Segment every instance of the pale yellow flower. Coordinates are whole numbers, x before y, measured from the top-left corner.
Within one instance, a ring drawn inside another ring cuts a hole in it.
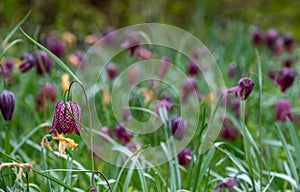
[[[70,78],[69,74],[66,73],[62,75],[61,78],[61,85],[64,92],[66,92],[68,89],[70,85]]]
[[[103,88],[103,96],[102,101],[104,105],[109,105],[111,102],[111,97],[109,88],[106,86]]]
[[[67,147],[69,147],[73,150],[79,145],[73,141],[75,140],[73,140],[69,138],[65,138],[61,133],[60,135],[52,137],[52,140],[57,140],[59,142],[58,149],[59,154],[65,154],[65,151]]]
[[[28,168],[29,171],[32,171],[33,169],[33,168],[32,164],[28,163],[20,163],[15,162],[11,163],[1,163],[0,166],[0,170],[5,167],[18,167],[19,169],[19,170],[18,174],[16,178],[16,182],[22,178],[24,170],[24,168]]]

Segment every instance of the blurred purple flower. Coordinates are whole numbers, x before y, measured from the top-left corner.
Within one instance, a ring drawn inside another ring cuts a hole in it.
[[[124,48],[129,49],[130,56],[133,56],[136,50],[140,45],[140,37],[138,33],[134,32],[129,32],[129,33],[125,35],[123,42],[121,43],[121,47]]]
[[[177,158],[178,156],[178,161],[180,165],[184,166],[188,166],[192,158],[192,151],[193,153],[192,149],[186,148],[183,149],[179,152]]]
[[[228,89],[228,93],[235,92],[237,96],[241,98],[242,100],[246,100],[253,90],[254,87],[254,83],[252,79],[248,78],[241,78],[238,83],[238,86]]]
[[[115,129],[114,133],[116,138],[117,138],[125,145],[129,142],[134,135],[134,133],[129,131],[124,127],[122,125],[118,124],[115,128]]]
[[[237,132],[236,128],[232,125],[229,119],[225,117],[223,122],[223,126],[220,133],[220,136],[222,139],[235,141],[236,140],[238,135]]]
[[[228,72],[228,76],[232,78],[233,77],[236,75],[237,67],[236,63],[232,62],[234,63],[230,63]]]
[[[163,100],[158,101],[155,106],[155,110],[158,115],[159,115],[159,109],[165,107],[168,112],[170,111],[172,106],[171,102],[170,102],[167,100],[163,99]]]
[[[1,92],[0,97],[0,109],[5,121],[10,121],[12,118],[14,110],[15,104],[15,98],[14,93],[6,90],[5,90]]]
[[[27,72],[29,70],[35,66],[37,62],[36,58],[31,54],[27,53],[23,53],[25,54],[22,54],[20,58],[23,62],[24,63],[19,66],[19,70],[23,73]]]
[[[125,146],[132,152],[134,152],[140,149],[141,148],[141,144],[137,142],[133,142],[132,141],[128,142]]]
[[[141,47],[137,48],[137,56],[140,60],[144,60],[151,59],[154,57],[153,53],[148,49],[144,47]]]
[[[294,61],[293,60],[292,58],[289,58],[285,60],[283,64],[283,66],[288,68],[292,66]]]
[[[279,35],[277,30],[272,28],[268,30],[266,34],[266,43],[268,47],[272,50],[275,44],[276,40],[277,39]]]
[[[290,68],[284,67],[282,71],[281,70],[276,80],[276,83],[280,86],[281,90],[282,93],[283,91],[283,93],[290,87],[291,87],[296,77],[297,73]]]
[[[126,122],[131,120],[131,118],[132,118],[130,109],[124,109],[122,112],[122,120]]]
[[[292,106],[288,99],[283,99],[279,101],[275,104],[275,116],[277,121],[285,121],[287,116],[291,121],[293,119],[292,112]]]
[[[111,63],[109,64],[108,64],[106,69],[108,81],[109,80],[111,81],[114,80],[118,73],[118,66],[115,64]]]
[[[293,51],[295,46],[294,43],[294,39],[292,35],[293,34],[287,33],[283,36],[284,45],[285,49],[289,52],[292,52]]]
[[[188,125],[186,121],[181,117],[176,117],[171,120],[171,124],[172,134],[173,134],[175,139],[180,140],[178,141],[182,140],[186,132]]]
[[[203,97],[203,96],[200,92],[197,86],[197,80],[193,77],[189,77],[191,78],[186,79],[183,84],[182,89],[183,93],[182,98],[182,102],[185,104],[187,101],[189,96],[193,93],[200,99],[204,98]]]
[[[37,109],[41,109],[45,107],[45,103],[47,100],[52,102],[54,103],[56,101],[57,89],[55,85],[54,84],[46,83],[41,89],[39,92],[36,103],[36,107]]]
[[[194,75],[198,75],[200,73],[200,69],[196,61],[191,60],[188,64],[188,74],[193,76]]]
[[[226,178],[212,191],[215,192],[219,192],[224,188],[230,189],[231,190],[236,186],[240,186],[240,183],[238,179],[234,178]]]
[[[272,49],[273,50],[273,54],[278,56],[279,54],[280,56],[283,51],[283,39],[281,38],[277,38],[277,39]]]
[[[46,46],[52,53],[58,57],[60,57],[64,55],[65,49],[65,43],[61,40],[57,38],[53,37],[48,37],[46,41]]]
[[[50,134],[54,132],[56,130],[60,135],[61,133],[68,134],[72,134],[75,129],[76,134],[80,136],[80,126],[76,121],[69,113],[67,109],[65,108],[64,101],[59,101],[56,106],[55,112],[53,120],[52,127],[50,131]],[[81,121],[81,109],[79,105],[75,102],[71,101],[66,101],[66,105],[69,110],[80,123]]]
[[[276,78],[276,71],[271,69],[270,71],[269,69],[268,76],[269,78],[274,81]]]
[[[170,102],[172,101],[172,95],[170,93],[166,92],[162,94],[161,98],[162,100],[166,100]]]
[[[52,60],[50,56],[44,51],[42,50],[38,50],[34,55],[35,58],[37,62],[36,65],[36,72],[39,74],[49,73],[51,72],[52,64]]]
[[[263,35],[262,31],[258,28],[256,28],[253,32],[252,36],[252,40],[253,44],[257,46],[261,44],[262,44],[263,40]]]
[[[15,61],[13,58],[8,58],[4,59],[2,66],[0,63],[0,76],[6,79],[9,79],[11,76],[13,72]]]
[[[158,74],[160,78],[164,77],[164,76],[166,73],[169,67],[170,63],[169,59],[166,55],[165,57],[161,58],[160,63]]]

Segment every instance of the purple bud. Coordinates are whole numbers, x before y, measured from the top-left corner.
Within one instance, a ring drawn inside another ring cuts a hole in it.
[[[289,33],[285,34],[283,37],[284,45],[285,49],[289,52],[292,52],[294,49],[294,40],[293,36]]]
[[[35,58],[32,54],[26,53],[25,53],[19,58],[24,62],[21,66],[20,64],[19,70],[23,73],[27,72],[29,70],[36,65],[37,62]]]
[[[1,92],[0,97],[0,109],[3,116],[6,121],[10,121],[12,118],[14,110],[15,102],[15,98],[14,93],[6,90],[5,90]]]
[[[275,44],[276,40],[277,39],[279,34],[278,33],[276,29],[270,29],[267,31],[266,38],[266,43],[269,48],[272,49]]]
[[[287,116],[291,121],[293,119],[292,112],[292,106],[288,99],[283,99],[279,101],[275,104],[275,116],[277,121],[285,121]]]
[[[109,127],[105,126],[101,128],[101,132],[108,136],[112,135],[111,134]]]
[[[223,125],[222,130],[221,128],[220,136],[222,139],[235,141],[237,137],[236,130],[230,122],[228,118],[224,118]]]
[[[118,73],[118,66],[115,64],[112,63],[108,64],[108,65],[106,69],[108,81],[109,80],[111,81],[114,80]]]
[[[234,178],[226,178],[212,191],[215,192],[219,192],[224,188],[230,189],[231,190],[236,186],[240,186],[240,183],[238,179]]]
[[[51,72],[52,63],[52,59],[51,58],[45,51],[39,50],[38,50],[36,54],[34,56],[37,62],[36,66],[36,70],[38,74],[49,73]]]
[[[64,42],[56,38],[50,37],[48,38],[47,38],[46,42],[46,46],[52,53],[58,57],[60,57],[64,55],[65,50],[65,46]]]
[[[177,118],[173,118],[171,122],[172,134],[173,134],[175,139],[180,140],[178,141],[182,140],[186,132],[187,128],[187,123],[184,119],[180,117],[175,117]]]
[[[166,57],[161,58],[160,63],[159,71],[158,74],[160,78],[164,77],[164,76],[166,73],[169,67],[170,63],[169,58],[165,56]]]
[[[239,80],[238,85],[238,86],[231,88],[228,90],[228,93],[235,92],[237,96],[241,98],[242,100],[246,100],[253,90],[254,87],[254,83],[252,79],[248,78],[243,78]]]
[[[281,87],[281,91],[284,93],[288,88],[292,86],[293,83],[296,76],[296,72],[289,68],[285,67],[284,68],[281,72],[280,72],[278,77],[276,81],[277,84]]]
[[[185,148],[181,150],[178,154],[178,161],[180,165],[184,166],[188,166],[192,158],[192,150],[188,148]]]
[[[231,63],[229,66],[228,76],[230,77],[234,77],[236,75],[237,65],[235,63]]]
[[[118,124],[115,128],[115,137],[117,138],[125,145],[129,142],[134,135],[134,133],[129,131],[124,127],[122,125]]]
[[[76,134],[80,136],[80,126],[76,121],[69,113],[67,109],[66,109],[63,101],[61,101],[57,103],[56,107],[53,121],[51,131],[50,129],[50,134],[54,132],[56,130],[60,135],[61,133],[68,134],[72,134],[75,129]],[[66,105],[69,110],[78,121],[81,122],[81,109],[79,105],[75,102],[71,101],[66,101]]]
[[[188,65],[188,74],[191,75],[198,75],[200,71],[200,69],[197,63],[195,62],[197,61],[190,61]]]
[[[261,30],[257,28],[256,28],[253,33],[252,38],[253,44],[257,46],[258,45],[262,44],[263,40],[263,35]]]
[[[271,80],[275,80],[276,78],[276,71],[274,70],[269,70],[268,75],[268,76]]]

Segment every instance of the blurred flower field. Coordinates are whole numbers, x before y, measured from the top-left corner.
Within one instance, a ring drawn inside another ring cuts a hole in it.
[[[16,14],[12,11],[16,5],[7,1],[0,5],[1,15],[4,19],[1,23],[0,46],[0,191],[121,191],[125,192],[146,191],[154,192],[251,191],[300,191],[300,159],[299,56],[299,26],[295,24],[300,18],[295,10],[299,5],[291,0],[277,15],[260,11],[252,18],[253,8],[261,5],[253,0],[253,7],[238,1],[221,1],[217,3],[196,0],[186,4],[179,1],[170,2],[161,0],[156,5],[148,2],[143,5],[135,1],[126,8],[120,0],[107,3],[90,1],[85,3],[76,1],[60,13],[66,2],[49,2],[49,11],[38,8],[47,6],[39,1],[29,12],[28,4]],[[181,32],[173,37],[174,33],[151,34],[156,26]],[[170,42],[182,46],[177,49],[153,42],[159,37],[161,42]],[[289,11],[290,26],[275,17],[285,14],[285,10]],[[224,10],[219,11],[221,6],[234,8],[234,14]],[[189,46],[189,38],[202,43]],[[277,10],[279,4],[271,4],[268,10]],[[168,4],[170,8],[169,13],[160,13]],[[80,14],[73,12],[81,6],[85,7]],[[137,9],[142,13],[139,17],[132,13]],[[242,6],[246,13],[239,13]],[[178,36],[185,33],[191,36]],[[110,10],[116,10],[115,16]],[[155,25],[162,22],[167,25]],[[94,82],[87,81],[95,77]],[[56,7],[60,8],[50,13]]]

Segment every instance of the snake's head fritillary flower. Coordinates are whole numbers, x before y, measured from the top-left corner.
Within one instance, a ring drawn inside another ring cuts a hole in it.
[[[228,76],[232,78],[233,77],[235,76],[237,71],[237,67],[236,63],[232,62],[234,63],[232,63],[229,65]]]
[[[228,93],[235,92],[237,96],[241,98],[242,100],[246,100],[249,96],[253,90],[254,86],[254,83],[252,79],[248,78],[243,78],[241,79],[240,79],[237,86],[232,88],[228,89]]]
[[[42,50],[38,50],[34,55],[35,58],[37,62],[36,65],[36,72],[39,74],[49,73],[51,72],[52,64],[52,60],[50,56],[44,51]]]
[[[277,121],[285,121],[287,116],[291,121],[293,117],[292,114],[292,106],[289,100],[285,99],[283,99],[279,101],[275,104],[275,116]]]
[[[6,90],[5,90],[1,92],[0,97],[0,109],[3,116],[6,121],[10,121],[12,118],[14,110],[15,104],[15,98],[14,93]]]
[[[162,58],[161,57],[160,64],[158,74],[160,78],[164,77],[169,67],[170,63],[170,61],[168,57],[166,56]]]
[[[15,61],[13,58],[7,58],[3,60],[3,63],[0,63],[0,65],[2,65],[0,69],[0,76],[7,79],[11,79],[10,78],[13,72]]]
[[[108,64],[106,69],[108,81],[109,80],[111,81],[114,80],[118,73],[118,66],[116,64],[112,63]]]
[[[172,119],[171,124],[172,133],[175,139],[180,140],[178,141],[182,140],[186,132],[188,125],[186,121],[182,118],[181,117],[177,117]]]
[[[263,35],[262,31],[258,28],[256,28],[253,32],[252,36],[252,40],[253,44],[257,46],[258,45],[262,44],[263,40]]]
[[[277,39],[279,35],[278,31],[275,29],[272,28],[267,31],[265,39],[266,41],[267,46],[272,50],[273,46],[274,46]]]
[[[198,75],[200,73],[200,69],[196,61],[191,60],[188,64],[188,74],[191,75]]]
[[[287,33],[283,36],[284,45],[285,49],[289,52],[292,52],[293,51],[295,46],[294,43],[294,39],[292,35],[293,34]]]
[[[42,87],[39,93],[37,98],[36,105],[37,109],[40,109],[45,107],[45,105],[46,101],[50,101],[54,103],[56,100],[57,90],[55,85],[54,84],[46,83],[44,87]]]
[[[64,55],[65,49],[65,43],[61,40],[57,38],[53,37],[48,37],[46,41],[46,46],[52,53],[58,57],[60,57]]]
[[[166,108],[167,112],[169,112],[171,110],[172,104],[170,101],[164,99],[159,101],[158,101],[155,106],[155,110],[157,114],[159,114],[160,108]]]
[[[272,49],[273,50],[273,54],[278,56],[279,55],[283,52],[283,49],[284,43],[282,38],[277,38],[277,40],[276,40],[274,45]]]
[[[124,127],[122,125],[118,124],[115,128],[115,137],[117,138],[125,145],[130,142],[131,139],[134,135],[134,133],[129,131]]]
[[[75,121],[77,121],[81,122],[81,109],[79,105],[75,102],[71,101],[66,101],[66,105],[69,110],[66,109],[63,101],[59,101],[56,106],[54,117],[51,130],[50,129],[50,133],[52,133],[56,130],[60,135],[61,133],[68,134],[72,134],[75,129],[76,134],[80,136],[80,125]],[[77,119],[75,120],[69,113],[69,111],[73,114],[73,116]]]
[[[196,98],[202,99],[203,97],[203,96],[199,90],[197,85],[197,81],[196,78],[192,77],[191,77],[187,79],[186,79],[183,84],[182,86],[182,90],[183,94],[182,93],[182,98],[181,98],[183,103],[187,103],[188,99],[189,96],[193,93],[198,97]]]
[[[19,70],[23,73],[27,72],[29,70],[35,66],[37,62],[35,57],[31,54],[27,53],[23,53],[25,54],[22,54],[20,58],[23,62],[24,63],[19,66]]]
[[[180,165],[184,166],[188,166],[192,158],[192,149],[186,148],[183,149],[179,152],[177,158],[178,156],[178,161]]]
[[[291,68],[284,67],[282,71],[280,72],[276,81],[276,83],[280,86],[281,90],[282,93],[283,91],[283,93],[290,87],[291,87],[297,74],[296,74],[295,70],[294,72]]]
[[[130,55],[131,56],[133,56],[135,52],[140,45],[139,46],[140,42],[140,37],[138,33],[134,32],[128,32],[128,34],[126,34],[124,39],[122,43],[121,42],[121,47],[124,48],[129,49]]]
[[[234,178],[226,178],[212,191],[214,192],[218,192],[222,190],[224,188],[230,189],[231,190],[236,186],[240,186],[240,183],[238,179]]]

